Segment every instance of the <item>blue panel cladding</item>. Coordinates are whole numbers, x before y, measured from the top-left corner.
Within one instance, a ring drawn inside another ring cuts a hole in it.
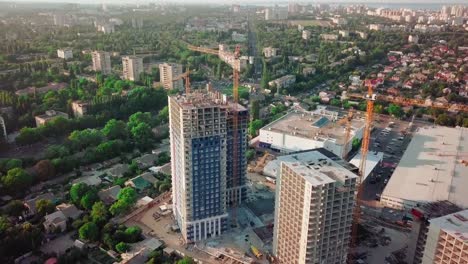
[[[247,161],[245,155],[248,146],[247,141],[247,128],[248,120],[249,116],[248,111],[238,111],[238,123],[237,138],[238,142],[236,143],[234,141],[233,120],[234,116],[232,112],[228,114],[232,117],[228,119],[229,125],[228,123],[227,137],[228,135],[227,146],[227,189],[238,186],[242,186],[246,184],[246,180],[245,175],[247,167]],[[238,178],[234,181],[234,169],[233,167],[234,163],[233,159],[235,155],[234,150],[233,144],[237,144],[237,159],[238,161],[237,166],[238,168],[236,173]],[[241,197],[245,197],[244,195]]]
[[[221,185],[221,154],[220,156],[222,140],[220,136],[210,136],[208,137],[198,138],[192,139],[192,202],[192,210],[193,214],[191,220],[194,221],[206,218],[223,214],[222,196],[223,196]]]

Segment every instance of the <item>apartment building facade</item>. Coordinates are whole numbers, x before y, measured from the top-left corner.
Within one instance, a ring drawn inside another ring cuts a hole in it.
[[[431,224],[430,220],[445,216],[454,213],[461,211],[462,209],[456,205],[448,201],[438,201],[432,203],[424,204],[410,210],[413,218],[411,230],[408,237],[408,247],[406,257],[406,263],[420,264],[422,263],[424,251],[427,243],[429,229]]]
[[[138,81],[140,80],[140,74],[144,71],[143,64],[143,59],[139,57],[135,56],[126,56],[122,58],[123,72],[123,77],[125,80]]]
[[[183,83],[183,79],[179,77],[183,72],[182,65],[174,63],[164,63],[159,65],[160,75],[160,82],[162,86],[166,89],[172,89],[183,90],[184,88]]]
[[[275,217],[273,244],[273,252],[282,264],[312,263],[317,264],[327,263],[336,264],[346,263],[351,230],[357,176],[319,151],[315,150],[291,156],[294,161],[285,161],[281,162],[280,177],[277,179]],[[336,155],[334,159],[340,159]]]
[[[110,54],[109,52],[99,51],[93,51],[92,54],[93,67],[93,71],[100,72],[104,75],[108,75],[111,74],[111,63]]]
[[[63,48],[65,49],[58,49],[57,51],[57,55],[59,58],[66,59],[71,59],[73,58],[73,54],[72,49],[68,48]]]
[[[428,230],[426,243],[422,259],[422,264],[441,264],[445,263],[456,264],[464,264],[468,263],[468,210],[464,210],[459,212],[433,219],[429,220],[430,225]]]
[[[220,235],[227,230],[228,223],[228,207],[234,199],[241,202],[245,193],[245,187],[247,135],[246,131],[248,115],[247,110],[241,106],[230,103],[215,93],[197,93],[181,96],[169,96],[169,117],[171,152],[171,161],[173,194],[173,212],[184,238],[187,242],[200,240]],[[236,115],[239,119],[237,138],[233,129],[233,119]],[[232,147],[236,139],[239,147]],[[233,113],[238,110],[238,114]]]

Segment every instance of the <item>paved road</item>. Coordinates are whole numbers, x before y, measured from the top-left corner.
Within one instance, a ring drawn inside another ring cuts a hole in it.
[[[258,53],[257,44],[257,39],[256,28],[254,20],[256,18],[253,18],[251,14],[249,17],[248,24],[248,48],[249,56],[253,56],[254,58],[254,78],[260,78],[261,76],[262,70],[262,66],[261,59]]]

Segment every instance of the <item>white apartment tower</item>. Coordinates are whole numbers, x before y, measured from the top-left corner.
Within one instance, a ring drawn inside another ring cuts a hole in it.
[[[184,88],[183,83],[183,79],[179,77],[182,73],[183,69],[182,70],[182,65],[173,63],[164,63],[159,65],[160,73],[160,82],[162,86],[166,89],[174,89],[183,90]]]
[[[275,216],[273,243],[273,252],[281,264],[301,264],[305,263],[320,264],[324,263],[331,264],[339,264],[346,263],[351,230],[353,209],[355,202],[355,196],[357,176],[349,170],[349,165],[335,155],[325,150],[316,149],[312,151],[291,155],[281,165],[276,187]]]
[[[122,58],[123,70],[123,77],[125,80],[138,81],[139,81],[140,77],[140,72],[141,74],[144,70],[143,65],[143,59],[139,57],[135,56],[126,56]]]
[[[97,72],[98,71],[102,73],[103,75],[107,75],[111,74],[111,65],[110,54],[109,52],[99,51],[94,51],[93,53],[92,51],[93,70]]]

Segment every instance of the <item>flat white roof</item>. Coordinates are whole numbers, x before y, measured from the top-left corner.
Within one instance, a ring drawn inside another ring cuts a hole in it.
[[[344,143],[345,135],[345,125],[338,122],[337,121],[338,116],[332,116],[319,112],[295,111],[287,112],[287,114],[260,129],[264,131],[269,131],[292,135],[298,137],[317,140],[319,141],[334,140],[340,145]],[[365,126],[365,120],[357,117],[351,121],[352,136],[358,130]]]
[[[468,152],[468,129],[464,128],[454,128],[435,126],[421,127],[415,133],[412,140],[383,192],[382,196],[391,197],[421,203],[433,202],[443,200],[447,200],[461,207],[468,208],[468,197],[467,193],[468,179],[468,166],[462,165],[461,160],[468,159],[468,157],[461,155]]]
[[[369,151],[367,155],[366,162],[365,172],[364,177],[362,181],[363,183],[368,176],[373,170],[383,159],[384,153],[382,152],[375,152]],[[360,166],[361,161],[362,157],[361,152],[360,150],[353,158],[350,162],[350,163],[359,168]]]
[[[317,150],[304,152],[290,155],[278,157],[277,163],[273,163],[279,168],[283,162],[285,164],[298,174],[303,176],[305,180],[314,185],[321,185],[334,182],[339,182],[343,183],[347,179],[357,178],[357,175],[350,171],[342,165],[326,156]]]

